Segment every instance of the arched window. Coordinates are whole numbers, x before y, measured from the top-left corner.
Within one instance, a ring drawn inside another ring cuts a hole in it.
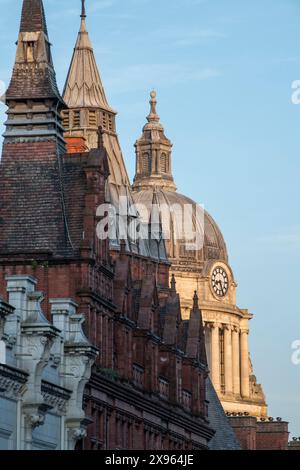
[[[160,166],[161,172],[166,173],[168,172],[168,160],[166,152],[161,154],[160,162]]]

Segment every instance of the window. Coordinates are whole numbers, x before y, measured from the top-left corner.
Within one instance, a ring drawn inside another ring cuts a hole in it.
[[[96,111],[89,111],[89,126],[96,127],[97,123],[96,116]]]
[[[80,127],[80,111],[74,111],[73,118],[73,127]]]
[[[109,115],[109,131],[113,131],[113,122],[112,117],[113,116]]]
[[[134,364],[133,367],[133,381],[135,385],[139,387],[143,387],[144,385],[144,368],[136,364]]]
[[[148,153],[144,153],[142,156],[142,172],[143,174],[147,174],[151,173],[151,158],[150,158]]]
[[[168,161],[167,163],[167,157],[166,153],[162,153],[160,160],[160,164],[161,172],[166,173],[167,173],[168,169],[167,165]]]
[[[0,340],[0,364],[6,364],[6,343],[4,341]]]
[[[65,129],[68,129],[70,126],[70,116],[68,111],[64,111],[66,112],[63,112],[62,117],[62,124]]]
[[[189,391],[184,390],[182,391],[182,395],[183,407],[187,410],[191,410],[192,402],[192,395]]]
[[[161,398],[169,399],[169,382],[166,380],[162,378],[159,378],[159,393]]]
[[[25,44],[25,57],[27,62],[33,62],[34,60],[34,41],[27,41]]]
[[[220,330],[220,372],[221,392],[224,393],[225,393],[225,366],[224,347],[224,330]]]
[[[107,118],[106,113],[103,112],[102,115],[102,125],[103,129],[107,129]]]

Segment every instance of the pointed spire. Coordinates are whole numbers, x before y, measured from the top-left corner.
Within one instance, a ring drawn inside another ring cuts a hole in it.
[[[80,27],[69,70],[63,93],[63,97],[69,108],[99,108],[106,110],[115,114],[108,104],[94,55],[93,49],[86,26],[86,10],[84,0],[82,0],[80,19],[81,17]]]
[[[47,24],[46,26],[45,14],[42,0],[23,0],[23,5],[21,19],[20,28],[20,32],[37,32],[42,31],[48,37]]]
[[[199,310],[199,300],[198,296],[197,291],[194,292],[193,303],[193,310],[195,311]]]
[[[82,2],[82,6],[80,18],[81,17],[80,33],[87,33],[86,24],[86,15],[85,4],[85,0],[81,0]],[[91,48],[92,47],[90,43],[88,44]]]
[[[23,4],[17,46],[16,58],[10,83],[6,95],[6,103],[8,107],[8,119],[6,123],[7,128],[4,137],[12,139],[27,138],[35,138],[42,139],[51,136],[58,136],[63,148],[64,144],[63,137],[63,130],[61,125],[60,112],[65,106],[57,87],[56,76],[52,61],[51,46],[48,36],[45,14],[42,0],[23,0]],[[40,104],[36,105],[37,101],[44,102],[44,121],[41,121],[41,113]],[[18,108],[20,100],[23,104]]]
[[[171,283],[171,291],[174,293],[176,293],[176,281],[175,276],[176,275],[172,274]]]
[[[207,364],[207,360],[205,347],[205,343],[203,321],[201,309],[199,307],[199,300],[197,292],[195,290],[193,300],[193,308],[191,311],[188,328],[188,335],[187,339],[186,352],[189,357],[195,359],[201,363],[206,366]]]

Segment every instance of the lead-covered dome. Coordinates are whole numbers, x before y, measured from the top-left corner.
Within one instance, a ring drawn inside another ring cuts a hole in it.
[[[228,256],[225,242],[221,232],[217,224],[205,209],[202,217],[197,218],[195,209],[192,212],[192,225],[193,231],[197,231],[200,238],[203,239],[203,247],[198,250],[193,250],[187,249],[187,244],[188,240],[178,235],[180,230],[178,226],[180,223],[173,208],[182,208],[182,215],[184,211],[184,207],[191,207],[195,208],[197,205],[193,200],[179,193],[158,188],[148,188],[150,189],[141,190],[133,193],[134,200],[137,208],[145,206],[150,215],[153,207],[153,200],[156,200],[159,207],[163,226],[164,209],[160,210],[164,206],[169,208],[170,220],[167,224],[170,228],[170,233],[166,234],[165,241],[168,257],[174,268],[182,268],[182,270],[196,270],[201,272],[205,262],[213,260],[221,260],[228,263]]]
[[[172,173],[172,143],[166,136],[156,110],[156,92],[151,91],[150,112],[147,118],[148,123],[144,126],[142,135],[136,142],[136,173],[133,186],[133,195],[135,203],[141,207],[137,209],[140,213],[143,207],[147,208],[149,222],[154,204],[161,209],[160,215],[163,226],[168,215],[170,219],[165,225],[168,233],[164,235],[167,252],[173,268],[185,271],[194,271],[201,272],[206,261],[221,260],[227,263],[228,259],[226,245],[219,227],[210,215],[201,208],[201,217],[196,217],[196,207],[200,207],[191,199],[177,192]],[[192,221],[192,230],[197,233],[202,242],[200,250],[187,248],[188,242],[187,238],[178,235],[182,227],[174,207],[184,210],[186,206],[193,207],[190,217]],[[169,214],[163,215],[166,209]],[[147,220],[143,216],[144,224]]]

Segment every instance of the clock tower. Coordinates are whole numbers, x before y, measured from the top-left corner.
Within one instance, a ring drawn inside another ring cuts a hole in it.
[[[236,294],[237,284],[229,262],[226,244],[220,229],[209,213],[203,210],[203,221],[193,217],[193,230],[203,241],[203,246],[192,251],[189,247],[189,241],[178,236],[178,221],[174,207],[182,209],[182,215],[186,206],[193,207],[194,214],[198,205],[188,197],[177,192],[172,173],[172,143],[165,136],[165,132],[156,110],[156,93],[151,91],[150,112],[147,118],[148,123],[144,126],[142,136],[136,141],[136,173],[133,186],[135,203],[148,208],[150,214],[154,198],[161,209],[162,215],[166,216],[166,206],[169,207],[168,218],[170,222],[168,227],[163,224],[167,253],[171,263],[170,276],[175,276],[177,288],[181,301],[181,311],[183,318],[189,319],[192,306],[191,301],[195,289],[199,297],[204,323],[206,350],[212,381],[225,410],[232,413],[247,413],[252,416],[263,417],[267,415],[267,406],[262,387],[257,382],[251,362],[248,343],[250,321],[254,316],[246,309],[240,308],[236,302]]]

